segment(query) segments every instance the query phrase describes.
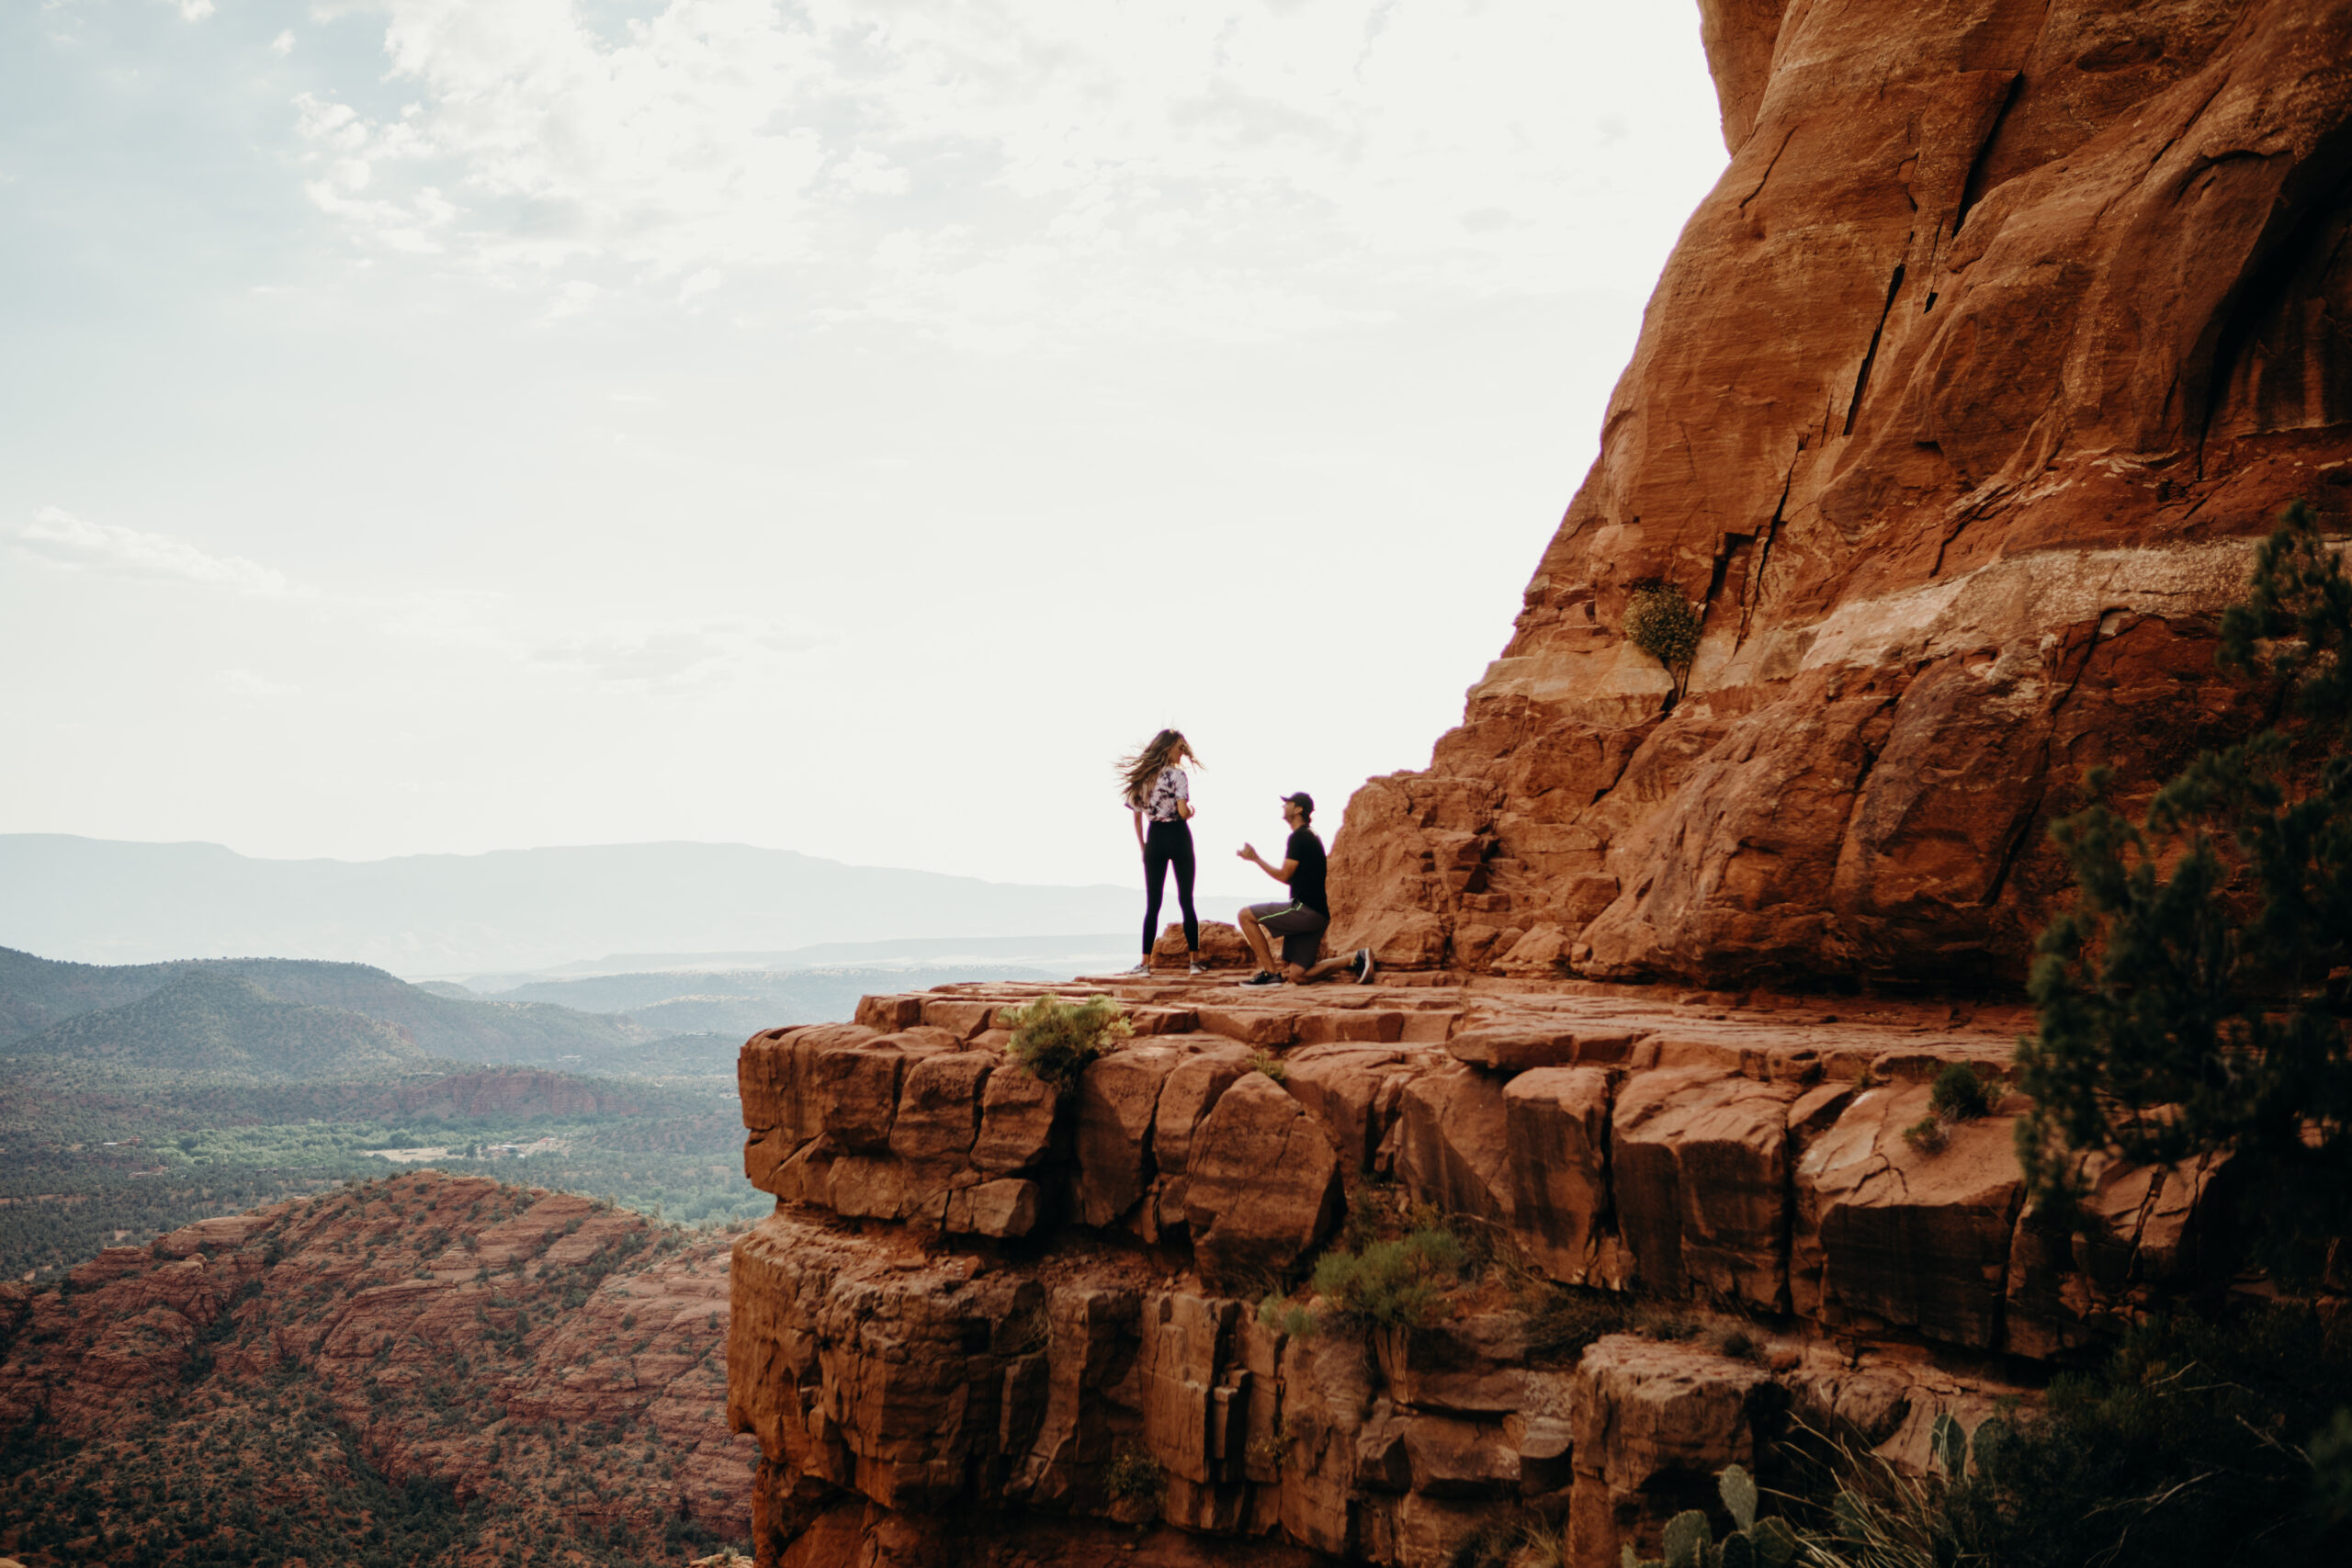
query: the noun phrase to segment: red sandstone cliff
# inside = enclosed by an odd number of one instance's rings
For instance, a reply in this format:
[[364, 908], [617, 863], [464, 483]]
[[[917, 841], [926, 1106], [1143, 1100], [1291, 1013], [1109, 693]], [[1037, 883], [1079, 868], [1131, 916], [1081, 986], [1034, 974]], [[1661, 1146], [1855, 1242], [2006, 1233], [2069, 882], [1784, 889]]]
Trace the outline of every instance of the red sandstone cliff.
[[[1732, 1462], [1770, 1476], [1792, 1418], [1917, 1471], [1939, 1415], [1973, 1426], [2025, 1371], [2228, 1275], [2232, 1255], [2211, 1171], [2102, 1168], [2075, 1237], [2028, 1204], [2012, 1138], [2016, 1095], [1928, 1143], [1914, 1137], [1940, 1070], [1962, 1062], [1997, 1080], [2022, 1016], [1889, 1000], [1811, 1010], [1587, 981], [1260, 988], [1179, 977], [1113, 983], [1139, 1037], [1058, 1092], [1008, 1058], [1007, 1018], [1044, 987], [982, 985], [865, 1000], [857, 1022], [768, 1031], [741, 1055], [747, 1175], [781, 1201], [733, 1252], [729, 1416], [759, 1440], [753, 1542], [767, 1568], [1094, 1563], [1134, 1543], [1153, 1562], [1442, 1568], [1484, 1531], [1537, 1518], [1576, 1568], [1609, 1568], [1627, 1543], [1655, 1554], [1662, 1524]], [[1455, 1282], [1420, 1329], [1364, 1331], [1327, 1316], [1308, 1331], [1254, 1308], [1380, 1213], [1438, 1215], [1511, 1263]], [[1559, 1337], [1557, 1309], [1636, 1331]]]
[[[2243, 720], [2244, 698], [2212, 670], [2211, 615], [2241, 587], [2251, 536], [2300, 494], [2340, 534], [2352, 506], [2352, 6], [2338, 0], [1967, 0], [1902, 10], [1855, 0], [1701, 0], [1731, 165], [1683, 231], [1606, 415], [1600, 457], [1539, 564], [1511, 637], [1424, 772], [1373, 780], [1352, 800], [1333, 856], [1338, 942], [1371, 941], [1392, 963], [1728, 981], [1774, 974], [1946, 984], [2014, 975], [2062, 882], [2044, 833], [2093, 763], [2140, 788]], [[1618, 630], [1631, 587], [1658, 578], [1704, 605], [1703, 637], [1686, 698]]]

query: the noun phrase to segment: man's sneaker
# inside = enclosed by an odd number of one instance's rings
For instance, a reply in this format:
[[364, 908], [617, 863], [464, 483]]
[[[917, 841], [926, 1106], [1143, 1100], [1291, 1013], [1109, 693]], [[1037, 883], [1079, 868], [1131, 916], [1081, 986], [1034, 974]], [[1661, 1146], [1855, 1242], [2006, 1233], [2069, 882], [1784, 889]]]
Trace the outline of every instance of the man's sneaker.
[[1375, 967], [1372, 951], [1368, 948], [1358, 949], [1353, 964], [1356, 983], [1362, 985], [1373, 983]]
[[1267, 986], [1283, 984], [1282, 977], [1271, 971], [1260, 970], [1243, 984], [1250, 986]]

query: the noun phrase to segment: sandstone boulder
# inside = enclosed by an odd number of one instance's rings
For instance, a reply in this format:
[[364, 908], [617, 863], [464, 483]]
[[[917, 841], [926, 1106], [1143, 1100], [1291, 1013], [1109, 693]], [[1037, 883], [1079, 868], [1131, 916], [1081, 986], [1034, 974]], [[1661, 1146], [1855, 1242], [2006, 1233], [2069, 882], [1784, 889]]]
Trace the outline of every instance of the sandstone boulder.
[[1160, 1089], [1182, 1057], [1173, 1049], [1147, 1045], [1118, 1050], [1090, 1063], [1081, 1077], [1076, 1098], [1071, 1212], [1080, 1224], [1101, 1227], [1115, 1224], [1131, 1212], [1148, 1189], [1155, 1169], [1152, 1135]]
[[[1250, 1072], [1249, 1049], [1238, 1043], [1219, 1044], [1183, 1058], [1170, 1073], [1158, 1101], [1152, 1134], [1157, 1166], [1163, 1179], [1181, 1179], [1186, 1174], [1196, 1130], [1214, 1104], [1234, 1083]], [[1181, 1190], [1175, 1194], [1181, 1207]]]
[[1418, 1414], [1403, 1422], [1402, 1442], [1412, 1491], [1429, 1498], [1500, 1497], [1516, 1494], [1521, 1480], [1518, 1452], [1496, 1424]]
[[1018, 1178], [982, 1182], [969, 1189], [945, 1195], [945, 1229], [1001, 1239], [1026, 1236], [1037, 1228], [1044, 1216], [1044, 1190], [1036, 1181]]
[[1063, 1098], [1055, 1087], [1008, 1062], [989, 1074], [980, 1092], [979, 1126], [969, 1153], [974, 1167], [985, 1175], [1000, 1176], [1030, 1170], [1045, 1163], [1056, 1152], [1058, 1112]]
[[1616, 1218], [1644, 1284], [1669, 1294], [1709, 1293], [1776, 1312], [1787, 1303], [1788, 1179], [1787, 1115], [1796, 1089], [1711, 1068], [1632, 1074], [1617, 1098], [1611, 1124]]
[[1567, 1284], [1616, 1282], [1602, 1266], [1602, 1240], [1611, 1218], [1611, 1200], [1609, 1164], [1612, 1086], [1608, 1071], [1595, 1067], [1552, 1067], [1524, 1072], [1510, 1079], [1503, 1093], [1510, 1190], [1510, 1215], [1513, 1236], [1546, 1275]]
[[1405, 1080], [1414, 1069], [1407, 1051], [1342, 1044], [1317, 1044], [1302, 1047], [1285, 1057], [1283, 1087], [1317, 1119], [1340, 1152], [1347, 1170], [1367, 1170], [1396, 1114]]
[[1510, 1215], [1512, 1183], [1502, 1079], [1464, 1066], [1416, 1075], [1403, 1089], [1397, 1128], [1396, 1174], [1412, 1197], [1446, 1212], [1502, 1223]]
[[970, 1154], [979, 1125], [982, 1096], [987, 1081], [1002, 1058], [986, 1052], [958, 1052], [929, 1056], [912, 1063], [906, 1070], [888, 1144], [891, 1155], [900, 1160], [943, 1166], [959, 1164]]
[[1297, 1101], [1262, 1074], [1251, 1073], [1232, 1085], [1216, 1102], [1193, 1140], [1185, 1200], [1197, 1268], [1210, 1290], [1261, 1290], [1291, 1270], [1336, 1224], [1344, 1205], [1338, 1155], [1320, 1125]]
[[1991, 1348], [2001, 1319], [2014, 1230], [2024, 1198], [2012, 1137], [2015, 1101], [1985, 1117], [1948, 1128], [1941, 1148], [1922, 1147], [1903, 1134], [1928, 1117], [1928, 1085], [1873, 1089], [1856, 1095], [1832, 1129], [1814, 1143], [1797, 1164], [1798, 1227], [1792, 1256], [1797, 1311], [1856, 1314], [1959, 1345]]
[[1276, 1048], [1290, 1045], [1296, 1041], [1299, 1014], [1293, 1010], [1273, 1005], [1203, 1005], [1195, 1009], [1202, 1031], [1254, 1047]]
[[1642, 1032], [1626, 1026], [1570, 1020], [1529, 1018], [1501, 1020], [1476, 1024], [1455, 1034], [1447, 1042], [1447, 1052], [1465, 1063], [1504, 1073], [1583, 1063], [1623, 1062]]
[[[1199, 923], [1200, 960], [1206, 967], [1222, 970], [1255, 968], [1255, 961], [1238, 928], [1230, 922], [1204, 920]], [[1188, 961], [1180, 921], [1167, 924], [1152, 947], [1151, 961], [1155, 969], [1182, 971]]]
[[1517, 1313], [1487, 1313], [1412, 1328], [1382, 1329], [1373, 1337], [1379, 1365], [1396, 1400], [1418, 1411], [1499, 1417], [1521, 1407], [1526, 1390], [1526, 1324]]

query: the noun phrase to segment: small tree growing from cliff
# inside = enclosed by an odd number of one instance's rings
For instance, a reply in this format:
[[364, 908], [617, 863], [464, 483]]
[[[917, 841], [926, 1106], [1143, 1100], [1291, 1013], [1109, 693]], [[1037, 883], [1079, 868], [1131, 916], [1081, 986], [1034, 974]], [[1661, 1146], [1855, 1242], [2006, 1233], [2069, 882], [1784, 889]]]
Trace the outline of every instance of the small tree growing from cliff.
[[1132, 1026], [1116, 1001], [1101, 995], [1074, 1005], [1060, 997], [1047, 993], [1009, 1016], [1011, 1056], [1031, 1076], [1065, 1090], [1074, 1089], [1088, 1065], [1116, 1048], [1132, 1036]]
[[2098, 803], [2052, 828], [2079, 885], [2077, 904], [2044, 931], [2030, 982], [2040, 1034], [2019, 1043], [2020, 1085], [2036, 1103], [2018, 1129], [2020, 1153], [2037, 1194], [2061, 1201], [2073, 1194], [2086, 1154], [2162, 1164], [2227, 1152], [2259, 1199], [2275, 1262], [2308, 1255], [2304, 1244], [2343, 1235], [2352, 1216], [2352, 1058], [2348, 1058], [2344, 971], [2352, 924], [2352, 582], [2300, 501], [2259, 550], [2248, 598], [2222, 618], [2221, 661], [2269, 682], [2293, 724], [2273, 726], [2237, 747], [2203, 752], [2157, 793], [2138, 824]]
[[1660, 581], [1638, 585], [1632, 593], [1623, 619], [1623, 633], [1633, 647], [1658, 660], [1673, 682], [1669, 707], [1685, 694], [1700, 641], [1702, 615], [1678, 586]]

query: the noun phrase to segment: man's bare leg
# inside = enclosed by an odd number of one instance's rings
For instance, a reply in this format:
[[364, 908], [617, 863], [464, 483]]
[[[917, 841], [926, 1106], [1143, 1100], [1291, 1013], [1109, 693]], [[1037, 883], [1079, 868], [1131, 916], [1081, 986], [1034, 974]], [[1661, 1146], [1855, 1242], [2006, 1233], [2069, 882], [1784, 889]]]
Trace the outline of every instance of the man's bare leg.
[[1261, 972], [1272, 972], [1276, 969], [1268, 937], [1254, 915], [1246, 906], [1238, 916], [1240, 931], [1254, 955]]
[[1302, 967], [1295, 964], [1286, 966], [1287, 976], [1293, 984], [1307, 984], [1317, 982], [1340, 973], [1352, 970], [1357, 960], [1352, 953], [1348, 957], [1325, 959], [1309, 967]]

